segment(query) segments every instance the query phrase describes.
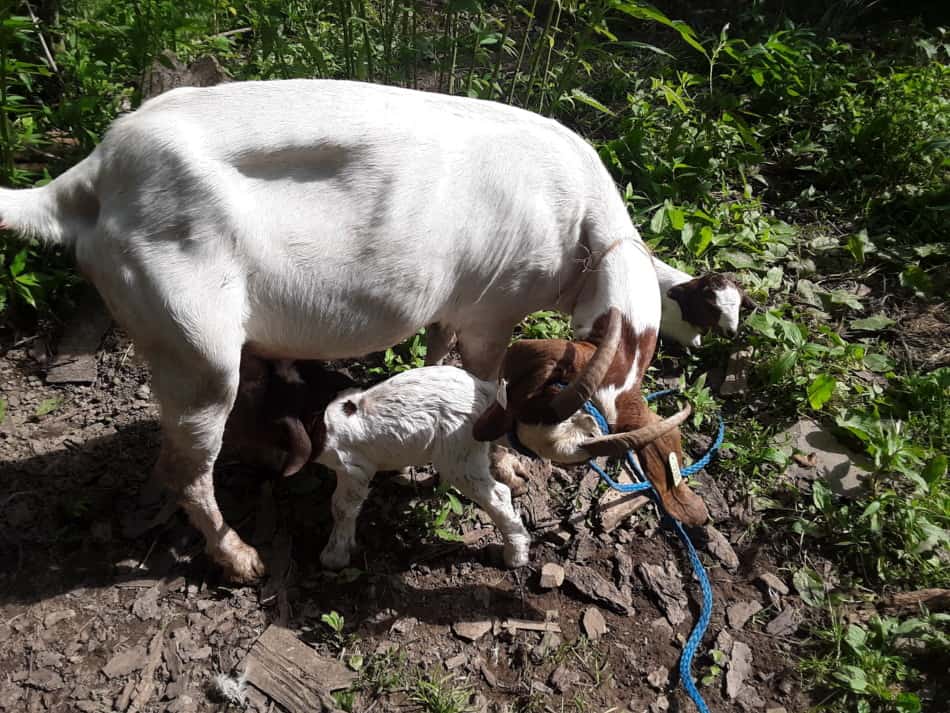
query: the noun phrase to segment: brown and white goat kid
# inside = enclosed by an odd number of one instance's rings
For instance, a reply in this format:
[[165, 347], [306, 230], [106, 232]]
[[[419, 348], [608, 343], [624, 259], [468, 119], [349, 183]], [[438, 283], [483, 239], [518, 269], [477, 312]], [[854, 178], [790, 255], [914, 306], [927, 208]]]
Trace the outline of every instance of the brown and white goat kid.
[[672, 339], [684, 347], [700, 347], [702, 335], [715, 329], [729, 338], [734, 337], [738, 332], [742, 308], [755, 309], [755, 304], [731, 278], [720, 273], [710, 273], [694, 278], [654, 257], [654, 262], [662, 297], [662, 315], [660, 333], [663, 337]]
[[[497, 383], [482, 380], [458, 368], [447, 366], [425, 367], [404, 372], [368, 389], [347, 388], [329, 398], [329, 393], [349, 380], [312, 362], [299, 362], [254, 384], [250, 379], [254, 359], [245, 357], [241, 374], [250, 377], [243, 383], [227, 430], [239, 430], [241, 438], [253, 434], [255, 444], [281, 449], [287, 453], [281, 474], [292, 475], [311, 460], [336, 471], [337, 484], [332, 500], [333, 530], [319, 558], [325, 567], [336, 570], [347, 566], [356, 544], [356, 519], [369, 493], [370, 482], [376, 472], [432, 463], [445, 483], [452, 485], [487, 512], [504, 539], [504, 562], [509, 567], [521, 567], [528, 562], [530, 536], [512, 505], [509, 487], [493, 479], [489, 469], [489, 444], [473, 439], [474, 422], [496, 399]], [[258, 363], [256, 369], [268, 369], [271, 365]]]
[[[532, 383], [579, 372], [595, 350], [611, 307], [618, 308], [623, 324], [621, 344], [607, 382], [592, 387], [605, 407], [632, 403], [616, 426], [647, 420], [639, 383], [655, 348], [661, 301], [655, 269], [608, 171], [590, 144], [556, 122], [504, 104], [357, 82], [319, 80], [233, 82], [209, 88], [179, 88], [160, 95], [114, 123], [92, 155], [45, 186], [23, 190], [0, 190], [0, 226], [73, 249], [79, 269], [94, 285], [152, 370], [152, 391], [159, 403], [163, 438], [155, 475], [167, 484], [205, 538], [207, 551], [234, 580], [253, 580], [265, 572], [262, 560], [223, 519], [214, 495], [212, 473], [238, 387], [242, 348], [267, 359], [343, 359], [385, 349], [436, 322], [457, 333], [465, 369], [489, 382], [497, 377], [515, 324], [535, 310], [551, 308], [571, 314], [578, 341], [547, 348]], [[538, 428], [553, 434], [571, 414], [561, 408], [545, 412]]]

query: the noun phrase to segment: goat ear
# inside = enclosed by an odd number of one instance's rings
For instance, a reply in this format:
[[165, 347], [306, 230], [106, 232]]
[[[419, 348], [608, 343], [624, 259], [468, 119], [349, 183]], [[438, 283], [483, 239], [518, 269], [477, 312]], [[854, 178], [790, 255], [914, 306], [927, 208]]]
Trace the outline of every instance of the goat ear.
[[685, 294], [688, 289], [688, 282], [684, 282], [670, 287], [665, 294], [670, 298], [682, 304], [681, 300], [685, 297]]
[[279, 419], [278, 425], [286, 439], [287, 453], [281, 472], [282, 477], [287, 477], [296, 474], [310, 460], [312, 452], [312, 445], [310, 437], [299, 418], [288, 416]]
[[473, 428], [473, 436], [478, 441], [494, 441], [509, 432], [513, 426], [513, 420], [508, 411], [495, 401], [477, 420]]
[[745, 291], [740, 289], [741, 299], [741, 307], [751, 310], [757, 310], [760, 306], [748, 296]]

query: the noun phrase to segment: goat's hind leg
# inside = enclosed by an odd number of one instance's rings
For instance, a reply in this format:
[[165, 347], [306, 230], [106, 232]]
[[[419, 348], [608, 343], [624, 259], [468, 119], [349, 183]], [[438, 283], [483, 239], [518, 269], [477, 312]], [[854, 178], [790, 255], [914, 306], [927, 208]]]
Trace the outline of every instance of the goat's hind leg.
[[493, 478], [489, 469], [489, 444], [478, 444], [472, 450], [467, 460], [463, 463], [453, 462], [435, 464], [445, 481], [459, 489], [463, 494], [485, 510], [502, 535], [504, 542], [504, 562], [510, 568], [517, 568], [528, 564], [531, 538], [520, 517], [513, 507], [510, 488]]
[[153, 389], [161, 409], [162, 431], [162, 447], [156, 469], [158, 477], [172, 489], [193, 525], [204, 535], [209, 556], [224, 569], [225, 576], [236, 582], [252, 582], [265, 574], [265, 567], [257, 551], [245, 543], [223, 518], [214, 494], [213, 467], [221, 446], [224, 427], [236, 395], [239, 380], [240, 340], [231, 345], [221, 344], [218, 350], [165, 349], [155, 348], [145, 351], [153, 374]]

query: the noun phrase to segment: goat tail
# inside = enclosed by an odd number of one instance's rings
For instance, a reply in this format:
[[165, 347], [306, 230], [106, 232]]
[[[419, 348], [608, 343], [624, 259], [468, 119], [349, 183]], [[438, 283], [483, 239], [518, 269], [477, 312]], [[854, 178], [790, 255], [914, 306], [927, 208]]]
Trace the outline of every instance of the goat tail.
[[94, 226], [98, 219], [100, 202], [94, 188], [93, 180], [95, 160], [90, 156], [45, 186], [23, 189], [0, 189], [0, 229], [13, 231], [28, 239], [35, 238], [46, 244], [72, 246], [83, 228]]

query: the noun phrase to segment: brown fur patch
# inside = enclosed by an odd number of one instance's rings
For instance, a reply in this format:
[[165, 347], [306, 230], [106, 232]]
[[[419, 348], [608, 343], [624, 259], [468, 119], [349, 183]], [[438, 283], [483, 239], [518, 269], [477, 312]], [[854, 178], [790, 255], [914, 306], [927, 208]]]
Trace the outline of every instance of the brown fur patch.
[[733, 284], [729, 279], [717, 273], [711, 273], [674, 286], [667, 291], [667, 295], [678, 303], [684, 320], [697, 327], [704, 329], [711, 329], [717, 325], [720, 317], [720, 312], [717, 302], [716, 292], [726, 288]]
[[[684, 464], [680, 429], [675, 429], [646, 446], [637, 453], [642, 468], [659, 496], [665, 510], [672, 516], [687, 525], [698, 526], [709, 521], [709, 513], [703, 500], [683, 481], [675, 487], [668, 466], [669, 453], [675, 453], [680, 464]], [[615, 402], [618, 416], [615, 432], [635, 430], [659, 420], [659, 416], [650, 410], [640, 392], [627, 391], [619, 395]]]

